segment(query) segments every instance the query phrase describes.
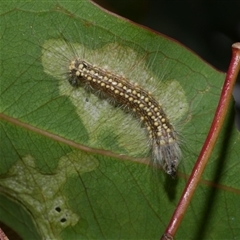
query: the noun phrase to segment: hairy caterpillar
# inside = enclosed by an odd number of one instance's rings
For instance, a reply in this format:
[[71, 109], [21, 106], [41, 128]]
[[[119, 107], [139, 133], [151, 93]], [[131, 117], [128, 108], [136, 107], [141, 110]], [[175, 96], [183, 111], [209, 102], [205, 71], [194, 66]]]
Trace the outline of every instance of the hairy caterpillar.
[[116, 102], [127, 107], [128, 109], [137, 114], [145, 125], [149, 134], [152, 150], [154, 162], [160, 163], [166, 173], [172, 176], [175, 176], [177, 165], [178, 165], [181, 153], [178, 143], [177, 134], [160, 105], [150, 93], [137, 84], [133, 84], [123, 77], [107, 71], [80, 59], [74, 59], [69, 66], [69, 83], [74, 87], [78, 87], [81, 85], [85, 84], [93, 89], [102, 93], [106, 96], [111, 98]]

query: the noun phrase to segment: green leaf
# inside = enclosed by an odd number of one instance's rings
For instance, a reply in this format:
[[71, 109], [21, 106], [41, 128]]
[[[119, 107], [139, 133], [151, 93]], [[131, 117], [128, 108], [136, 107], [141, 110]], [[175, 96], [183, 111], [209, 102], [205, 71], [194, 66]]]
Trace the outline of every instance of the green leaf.
[[[182, 46], [172, 40], [142, 28], [115, 16], [110, 15], [91, 3], [85, 0], [76, 2], [57, 2], [1, 3], [1, 101], [0, 105], [1, 115], [0, 185], [2, 190], [0, 220], [13, 228], [25, 239], [39, 239], [43, 238], [58, 239], [102, 238], [109, 239], [156, 239], [161, 236], [175, 208], [186, 181], [184, 176], [189, 175], [210, 126], [224, 79], [224, 74], [218, 72]], [[172, 180], [159, 169], [154, 172], [143, 163], [149, 155], [148, 138], [137, 119], [96, 95], [87, 93], [83, 88], [74, 91], [64, 79], [68, 61], [79, 52], [86, 58], [99, 64], [106, 65], [152, 92], [156, 96], [183, 139], [182, 149], [183, 159], [179, 166], [179, 178]], [[239, 221], [239, 187], [238, 178], [240, 149], [240, 135], [234, 127], [233, 112], [230, 107], [229, 115], [219, 140], [189, 209], [177, 234], [177, 239], [236, 239], [240, 236]]]

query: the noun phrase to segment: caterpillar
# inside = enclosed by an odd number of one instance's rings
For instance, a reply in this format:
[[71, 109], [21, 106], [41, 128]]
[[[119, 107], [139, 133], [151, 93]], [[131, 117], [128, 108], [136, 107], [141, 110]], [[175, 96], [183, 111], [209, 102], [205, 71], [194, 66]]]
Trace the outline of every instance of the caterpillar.
[[85, 86], [101, 93], [108, 98], [112, 99], [117, 103], [121, 105], [126, 106], [128, 110], [136, 114], [144, 124], [148, 132], [152, 150], [152, 155], [154, 163], [160, 163], [166, 173], [174, 177], [176, 173], [177, 166], [179, 162], [181, 154], [180, 147], [179, 148], [177, 133], [167, 117], [161, 106], [151, 93], [147, 91], [137, 84], [136, 83], [132, 83], [124, 77], [108, 71], [78, 58], [70, 62], [68, 70], [68, 80], [71, 86], [76, 88], [80, 86]]

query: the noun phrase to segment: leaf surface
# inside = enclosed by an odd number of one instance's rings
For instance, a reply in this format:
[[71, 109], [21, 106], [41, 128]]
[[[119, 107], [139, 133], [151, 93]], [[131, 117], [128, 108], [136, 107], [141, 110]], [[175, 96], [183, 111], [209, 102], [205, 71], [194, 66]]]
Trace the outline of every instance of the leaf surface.
[[[216, 71], [188, 50], [172, 40], [137, 26], [132, 23], [103, 11], [88, 1], [68, 2], [51, 2], [13, 3], [1, 3], [1, 114], [0, 184], [2, 190], [0, 220], [15, 229], [25, 239], [49, 238], [54, 239], [116, 239], [156, 239], [160, 237], [170, 218], [186, 182], [185, 176], [189, 175], [208, 131], [216, 108], [224, 78], [223, 74]], [[149, 155], [148, 139], [139, 121], [132, 115], [93, 94], [88, 94], [84, 89], [80, 89], [78, 94], [69, 87], [64, 79], [65, 63], [79, 51], [83, 51], [83, 56], [111, 66], [121, 75], [126, 75], [158, 97], [183, 139], [182, 149], [183, 159], [179, 167], [179, 176], [175, 180], [168, 178], [159, 168], [154, 172], [143, 163]], [[234, 127], [233, 112], [230, 107], [229, 115], [219, 140], [183, 222], [177, 234], [177, 239], [232, 239], [240, 237], [239, 220], [239, 185], [238, 181], [240, 149], [240, 135]]]

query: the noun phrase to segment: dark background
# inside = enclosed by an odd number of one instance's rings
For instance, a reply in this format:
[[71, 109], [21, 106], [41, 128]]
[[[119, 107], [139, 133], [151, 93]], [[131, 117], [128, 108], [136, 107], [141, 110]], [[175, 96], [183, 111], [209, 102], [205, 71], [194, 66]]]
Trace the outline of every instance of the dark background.
[[[177, 40], [195, 52], [206, 61], [219, 70], [225, 72], [227, 71], [231, 56], [231, 45], [236, 42], [240, 42], [240, 0], [231, 1], [201, 0], [188, 1], [172, 0], [94, 0], [96, 3], [109, 10], [140, 24], [144, 25]], [[240, 78], [234, 90], [234, 98], [236, 102], [237, 118], [237, 126], [240, 130]]]

